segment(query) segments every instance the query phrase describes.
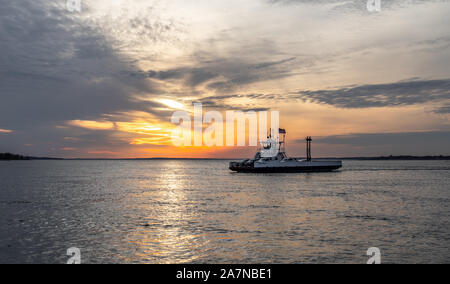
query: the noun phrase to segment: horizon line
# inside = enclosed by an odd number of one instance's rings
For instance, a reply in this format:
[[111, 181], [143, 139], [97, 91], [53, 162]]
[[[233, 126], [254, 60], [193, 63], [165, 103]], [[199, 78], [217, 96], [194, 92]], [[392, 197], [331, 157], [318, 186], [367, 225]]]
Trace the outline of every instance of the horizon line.
[[[26, 156], [18, 154], [12, 154], [18, 158], [17, 160], [82, 160], [149, 160], [237, 160], [248, 159], [248, 157], [238, 157], [216, 158], [210, 158], [192, 157], [188, 158], [184, 157], [157, 157], [135, 158], [102, 158], [98, 157], [88, 158], [74, 157], [70, 158], [52, 157], [44, 157]], [[392, 155], [370, 156], [358, 156], [336, 157], [318, 157], [312, 159], [324, 159], [361, 160], [387, 160], [391, 159], [402, 160], [402, 159], [409, 160], [434, 160], [438, 159], [445, 160], [450, 160], [450, 155], [444, 155]], [[291, 157], [297, 159], [306, 159], [306, 157]], [[12, 153], [0, 153], [1, 154], [10, 154]]]

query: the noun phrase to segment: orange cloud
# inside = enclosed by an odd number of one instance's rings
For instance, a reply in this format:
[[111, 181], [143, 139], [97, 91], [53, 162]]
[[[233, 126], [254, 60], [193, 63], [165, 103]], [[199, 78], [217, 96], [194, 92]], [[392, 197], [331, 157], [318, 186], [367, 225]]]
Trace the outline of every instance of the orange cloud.
[[68, 122], [69, 125], [77, 127], [89, 129], [94, 130], [111, 130], [115, 127], [114, 123], [105, 121], [97, 121], [77, 120], [73, 120]]
[[130, 142], [130, 144], [135, 145], [168, 145], [171, 143], [171, 139], [166, 137], [153, 137], [151, 138], [137, 138]]
[[104, 154], [109, 155], [116, 155], [121, 153], [110, 151], [88, 151], [88, 154], [93, 154], [106, 155]]

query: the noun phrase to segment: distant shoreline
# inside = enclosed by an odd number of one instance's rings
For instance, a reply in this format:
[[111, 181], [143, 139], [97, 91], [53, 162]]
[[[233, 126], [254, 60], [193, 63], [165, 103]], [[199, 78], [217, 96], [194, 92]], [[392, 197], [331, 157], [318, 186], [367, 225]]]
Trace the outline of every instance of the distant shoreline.
[[[70, 161], [83, 160], [90, 161], [101, 160], [134, 161], [159, 160], [232, 160], [245, 159], [243, 158], [63, 158], [41, 157], [36, 157], [24, 156], [15, 154], [7, 153], [0, 153], [0, 160], [5, 161], [15, 161], [20, 160], [24, 161], [39, 160], [59, 160]], [[314, 159], [318, 160], [332, 159], [345, 160], [379, 160], [381, 161], [398, 160], [396, 161], [403, 160], [450, 160], [450, 156], [438, 155], [440, 156], [416, 156], [402, 155], [400, 156], [389, 156], [367, 157], [339, 157], [317, 158]], [[302, 159], [301, 157], [298, 159]]]

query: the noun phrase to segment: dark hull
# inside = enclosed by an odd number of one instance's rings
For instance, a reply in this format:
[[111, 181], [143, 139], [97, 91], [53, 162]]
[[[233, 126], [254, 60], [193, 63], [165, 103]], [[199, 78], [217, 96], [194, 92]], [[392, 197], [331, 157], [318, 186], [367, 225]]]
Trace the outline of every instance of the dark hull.
[[264, 168], [242, 167], [230, 167], [230, 170], [241, 173], [298, 173], [319, 172], [329, 172], [337, 170], [343, 166], [318, 166], [306, 167], [302, 166], [304, 167], [280, 167]]

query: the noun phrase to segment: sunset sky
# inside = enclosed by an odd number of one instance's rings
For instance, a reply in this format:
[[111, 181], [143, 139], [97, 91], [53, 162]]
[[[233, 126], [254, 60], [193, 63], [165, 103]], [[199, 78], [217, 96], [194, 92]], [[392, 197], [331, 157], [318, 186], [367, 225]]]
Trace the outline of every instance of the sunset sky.
[[344, 1], [328, 0], [313, 1], [299, 0], [81, 0], [82, 11], [68, 11], [65, 0], [0, 0], [0, 151], [36, 156], [95, 158], [189, 157], [232, 158], [253, 156], [254, 148], [174, 147], [170, 139], [172, 114], [178, 110], [192, 111], [193, 103], [203, 103], [205, 110], [280, 110], [281, 127], [288, 131], [288, 155], [303, 157], [305, 150], [304, 136], [313, 136], [313, 156], [450, 155], [450, 1], [395, 1], [381, 0], [381, 12], [368, 12], [365, 0]]

